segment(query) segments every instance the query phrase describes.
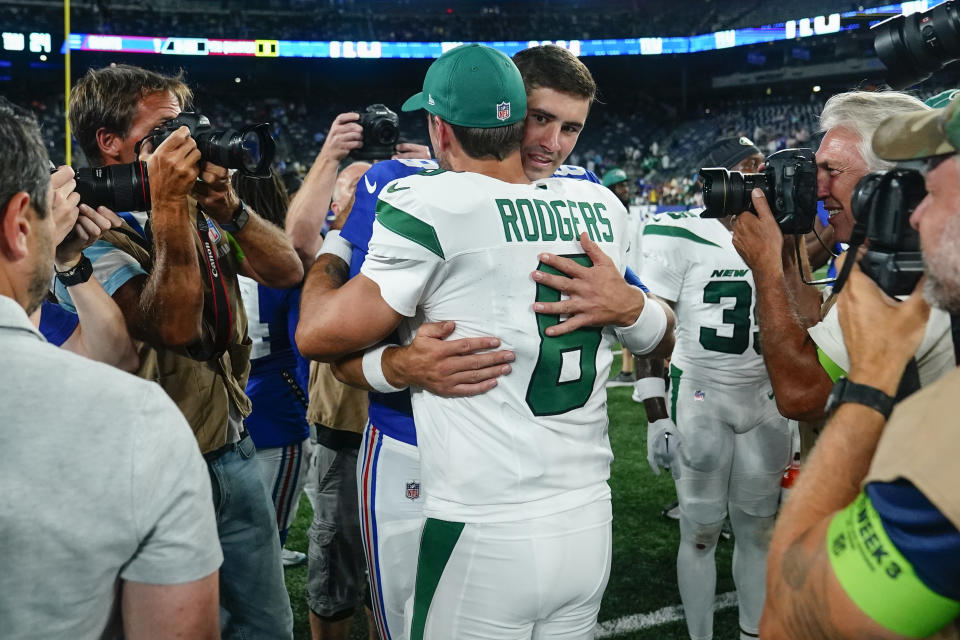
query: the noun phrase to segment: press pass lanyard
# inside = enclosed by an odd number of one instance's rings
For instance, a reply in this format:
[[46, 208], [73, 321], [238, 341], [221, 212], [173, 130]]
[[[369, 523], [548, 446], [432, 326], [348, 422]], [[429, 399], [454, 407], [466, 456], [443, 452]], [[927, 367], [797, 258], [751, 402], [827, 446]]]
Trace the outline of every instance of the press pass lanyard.
[[197, 232], [203, 248], [203, 255], [201, 261], [205, 268], [207, 277], [211, 286], [213, 302], [213, 346], [208, 346], [205, 340], [200, 346], [199, 353], [194, 352], [196, 359], [208, 360], [225, 352], [228, 346], [233, 322], [232, 317], [232, 311], [227, 293], [225, 280], [220, 266], [216, 245], [211, 241], [206, 216], [203, 211], [198, 209], [197, 214]]

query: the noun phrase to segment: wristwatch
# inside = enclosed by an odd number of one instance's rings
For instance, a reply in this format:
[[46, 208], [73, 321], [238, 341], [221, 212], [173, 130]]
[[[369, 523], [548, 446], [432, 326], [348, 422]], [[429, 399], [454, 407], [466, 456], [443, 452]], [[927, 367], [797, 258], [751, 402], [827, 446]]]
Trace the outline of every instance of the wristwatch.
[[872, 386], [852, 382], [842, 376], [835, 384], [829, 396], [824, 410], [830, 412], [841, 404], [849, 402], [861, 404], [877, 411], [888, 418], [896, 402], [895, 398]]
[[56, 271], [56, 278], [66, 287], [68, 287], [87, 282], [91, 276], [93, 272], [92, 264], [88, 257], [82, 255], [80, 261], [70, 269], [64, 272]]
[[249, 220], [250, 216], [249, 210], [244, 202], [240, 199], [240, 205], [234, 213], [230, 221], [221, 225], [222, 228], [232, 234], [235, 234], [242, 230]]

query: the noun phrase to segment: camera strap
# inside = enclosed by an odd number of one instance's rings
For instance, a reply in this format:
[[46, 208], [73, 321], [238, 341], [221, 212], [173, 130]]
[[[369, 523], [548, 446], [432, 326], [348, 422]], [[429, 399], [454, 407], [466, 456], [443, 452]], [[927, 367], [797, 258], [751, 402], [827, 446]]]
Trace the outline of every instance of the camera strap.
[[201, 353], [193, 352], [196, 359], [208, 360], [225, 352], [228, 346], [233, 322], [233, 316], [225, 280], [218, 257], [216, 244], [211, 240], [209, 227], [205, 213], [198, 207], [196, 219], [197, 231], [202, 247], [203, 255], [201, 261], [205, 269], [208, 280], [211, 286], [213, 302], [213, 342], [210, 346], [205, 339], [200, 349]]

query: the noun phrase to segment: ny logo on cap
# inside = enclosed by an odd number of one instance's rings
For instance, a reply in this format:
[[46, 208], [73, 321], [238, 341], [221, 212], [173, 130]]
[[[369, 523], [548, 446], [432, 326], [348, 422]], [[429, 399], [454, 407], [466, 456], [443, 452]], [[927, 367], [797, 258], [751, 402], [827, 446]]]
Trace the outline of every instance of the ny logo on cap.
[[497, 105], [497, 120], [504, 121], [510, 118], [511, 112], [511, 102], [502, 102]]

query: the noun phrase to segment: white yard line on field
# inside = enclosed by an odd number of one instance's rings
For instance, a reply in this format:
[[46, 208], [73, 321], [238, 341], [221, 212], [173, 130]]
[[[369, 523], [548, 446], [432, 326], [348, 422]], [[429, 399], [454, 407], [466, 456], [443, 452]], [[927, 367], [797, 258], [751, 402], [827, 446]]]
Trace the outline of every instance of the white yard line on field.
[[[627, 633], [639, 631], [676, 621], [683, 620], [684, 616], [682, 605], [672, 605], [649, 613], [635, 614], [604, 622], [597, 625], [595, 638], [599, 640], [606, 638], [613, 638]], [[736, 592], [731, 591], [717, 596], [715, 603], [715, 611], [736, 606], [737, 602]]]

